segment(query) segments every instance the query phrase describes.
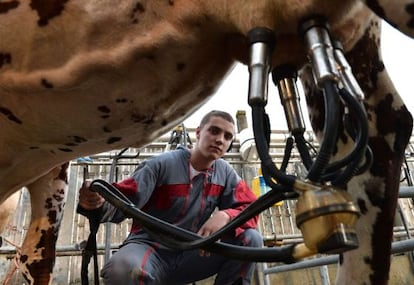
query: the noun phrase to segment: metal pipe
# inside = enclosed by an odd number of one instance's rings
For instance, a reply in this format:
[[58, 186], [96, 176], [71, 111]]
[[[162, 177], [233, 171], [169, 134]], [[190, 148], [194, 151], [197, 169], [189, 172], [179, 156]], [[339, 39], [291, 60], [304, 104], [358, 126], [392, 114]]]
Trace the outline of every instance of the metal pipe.
[[[104, 260], [105, 264], [108, 262], [111, 254], [111, 249], [110, 251], [111, 243], [111, 223], [106, 221], [105, 226], [105, 258]], [[108, 178], [109, 183], [115, 182], [116, 178], [116, 167], [119, 159], [122, 158], [123, 153], [129, 149], [125, 148], [119, 152], [113, 159], [111, 165], [109, 173], [109, 180]]]
[[[69, 245], [57, 246], [56, 249], [56, 256], [81, 256], [82, 254], [82, 248], [80, 244], [75, 244], [73, 245]], [[0, 249], [0, 256], [6, 255], [7, 258], [13, 258], [16, 254], [16, 248], [13, 246], [2, 246]], [[98, 254], [100, 255], [104, 254], [104, 253], [106, 246], [105, 244], [101, 244], [97, 245]], [[110, 247], [112, 249], [118, 249], [121, 244], [111, 244]]]
[[324, 265], [319, 268], [322, 284], [323, 285], [330, 285], [329, 273], [328, 270], [327, 265]]
[[269, 207], [268, 210], [270, 217], [270, 224], [272, 233], [276, 233], [276, 228], [275, 224], [274, 219], [273, 207]]
[[[280, 228], [281, 226], [281, 232], [283, 236], [286, 233], [282, 215], [283, 215], [282, 210], [283, 205], [279, 206], [277, 208], [279, 220]], [[287, 203], [287, 201], [283, 202], [286, 203]]]
[[399, 193], [399, 198], [413, 198], [414, 196], [414, 186], [400, 186]]
[[[269, 268], [262, 272], [265, 274], [269, 274], [278, 273], [307, 268], [320, 266], [333, 264], [337, 263], [339, 259], [339, 255], [329, 255], [331, 256], [326, 256], [318, 258], [310, 259], [303, 261], [298, 262], [291, 264], [281, 265]], [[414, 250], [414, 238], [409, 240], [398, 241], [392, 243], [391, 254], [396, 254]]]

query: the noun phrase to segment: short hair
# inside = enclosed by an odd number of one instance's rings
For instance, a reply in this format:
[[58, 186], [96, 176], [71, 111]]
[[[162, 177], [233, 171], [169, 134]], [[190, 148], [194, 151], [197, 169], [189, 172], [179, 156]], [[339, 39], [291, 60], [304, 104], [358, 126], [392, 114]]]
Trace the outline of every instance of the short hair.
[[233, 117], [228, 113], [224, 111], [217, 110], [213, 110], [209, 112], [201, 119], [200, 124], [200, 128], [201, 128], [208, 123], [211, 117], [216, 117], [214, 116], [220, 117], [229, 122], [235, 125], [235, 123]]

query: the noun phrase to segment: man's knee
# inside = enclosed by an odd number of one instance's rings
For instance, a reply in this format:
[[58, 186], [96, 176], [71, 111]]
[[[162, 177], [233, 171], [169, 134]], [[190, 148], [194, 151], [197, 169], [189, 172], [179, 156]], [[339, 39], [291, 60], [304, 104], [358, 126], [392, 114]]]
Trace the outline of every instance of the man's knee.
[[263, 245], [263, 238], [262, 236], [257, 230], [253, 229], [248, 229], [244, 231], [242, 235], [243, 235], [242, 239], [243, 243], [247, 246], [254, 247], [262, 247]]
[[104, 280], [104, 284], [109, 285], [116, 285], [125, 284], [125, 285], [140, 284], [137, 282], [143, 282], [143, 284], [155, 284], [154, 276], [150, 273], [142, 269], [139, 265], [134, 263], [131, 259], [124, 256], [117, 256], [116, 254], [106, 263], [101, 272], [101, 276]]

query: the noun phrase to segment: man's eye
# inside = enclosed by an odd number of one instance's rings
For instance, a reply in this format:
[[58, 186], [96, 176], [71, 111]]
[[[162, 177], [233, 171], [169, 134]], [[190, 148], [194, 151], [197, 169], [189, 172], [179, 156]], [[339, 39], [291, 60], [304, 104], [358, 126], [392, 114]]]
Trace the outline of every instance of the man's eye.
[[233, 139], [233, 135], [229, 134], [225, 134], [224, 138], [229, 141]]
[[210, 132], [214, 135], [220, 134], [219, 133], [220, 130], [216, 128], [210, 128]]

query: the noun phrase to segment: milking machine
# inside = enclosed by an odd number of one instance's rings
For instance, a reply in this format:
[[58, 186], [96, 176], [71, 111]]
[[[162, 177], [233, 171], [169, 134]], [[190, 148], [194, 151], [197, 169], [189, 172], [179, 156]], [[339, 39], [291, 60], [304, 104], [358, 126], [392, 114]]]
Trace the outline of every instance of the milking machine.
[[[271, 72], [275, 84], [277, 85], [286, 116], [289, 130], [295, 138], [303, 162], [308, 171], [307, 177], [305, 181], [290, 177], [276, 167], [268, 154], [267, 135], [268, 129], [267, 116], [264, 110], [266, 104], [267, 96], [265, 92], [258, 93], [263, 87], [256, 87], [257, 92], [250, 90], [249, 97], [249, 104], [252, 108], [253, 126], [257, 150], [261, 161], [261, 165], [267, 184], [274, 188], [275, 183], [286, 185], [286, 191], [293, 190], [299, 194], [296, 210], [296, 221], [304, 237], [305, 246], [312, 252], [329, 253], [342, 252], [357, 247], [358, 243], [354, 225], [359, 214], [348, 193], [341, 189], [355, 174], [367, 167], [370, 155], [367, 150], [368, 136], [368, 129], [366, 117], [361, 101], [362, 93], [353, 76], [340, 48], [335, 48], [331, 41], [327, 24], [323, 18], [317, 17], [303, 22], [300, 26], [300, 32], [303, 36], [316, 85], [322, 92], [325, 105], [325, 115], [323, 132], [324, 136], [316, 159], [312, 160], [303, 141], [304, 126], [297, 98], [297, 90], [295, 86], [296, 77], [295, 70], [288, 66], [278, 66]], [[337, 143], [341, 104], [345, 106], [347, 111], [352, 117], [344, 117], [348, 125], [354, 127], [349, 133], [355, 141], [355, 145], [352, 151], [344, 157], [334, 163], [329, 163]], [[251, 38], [251, 59], [250, 66], [262, 66], [260, 72], [265, 73], [267, 68], [265, 58], [269, 58], [260, 47], [266, 41], [257, 41]], [[262, 58], [260, 65], [255, 59]], [[252, 82], [251, 86], [257, 83]]]
[[[270, 60], [275, 44], [275, 36], [272, 30], [259, 27], [250, 31], [247, 36], [250, 45], [249, 80], [248, 102], [252, 109], [253, 128], [256, 146], [261, 162], [261, 169], [266, 182], [272, 189], [253, 203], [223, 228], [210, 236], [203, 238], [192, 232], [177, 227], [151, 216], [140, 210], [121, 193], [110, 184], [102, 180], [95, 180], [91, 185], [91, 189], [97, 191], [111, 203], [123, 210], [126, 215], [139, 221], [144, 229], [157, 240], [169, 247], [184, 250], [199, 248], [237, 259], [261, 262], [284, 262], [289, 263], [317, 253], [339, 253], [358, 247], [358, 241], [354, 226], [360, 213], [345, 189], [347, 182], [355, 175], [365, 170], [370, 164], [372, 155], [368, 147], [368, 129], [366, 115], [362, 102], [363, 94], [345, 58], [340, 44], [331, 39], [328, 25], [323, 17], [314, 17], [300, 23], [300, 32], [308, 52], [309, 63], [312, 68], [315, 87], [323, 94], [324, 106], [324, 115], [323, 138], [320, 143], [320, 148], [315, 158], [309, 153], [308, 144], [304, 137], [305, 127], [299, 103], [299, 93], [296, 85], [297, 71], [295, 67], [290, 65], [282, 65], [270, 70]], [[276, 248], [249, 248], [227, 244], [217, 241], [225, 234], [234, 230], [251, 218], [280, 200], [297, 198], [296, 213], [297, 226], [302, 232], [305, 242]], [[305, 180], [284, 172], [284, 167], [279, 170], [269, 155], [270, 129], [270, 122], [266, 112], [268, 79], [271, 72], [274, 83], [278, 88], [289, 129], [307, 172]], [[335, 157], [335, 162], [331, 162], [338, 138], [338, 127], [341, 121], [350, 137], [355, 142], [352, 150], [341, 158]], [[285, 152], [284, 164], [289, 160], [290, 150]]]

